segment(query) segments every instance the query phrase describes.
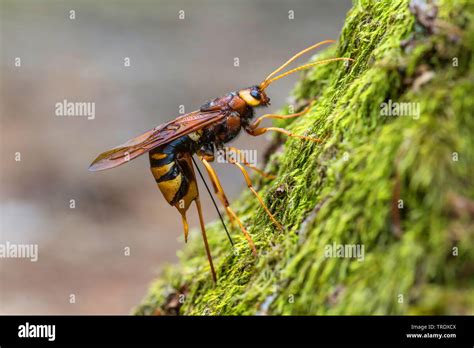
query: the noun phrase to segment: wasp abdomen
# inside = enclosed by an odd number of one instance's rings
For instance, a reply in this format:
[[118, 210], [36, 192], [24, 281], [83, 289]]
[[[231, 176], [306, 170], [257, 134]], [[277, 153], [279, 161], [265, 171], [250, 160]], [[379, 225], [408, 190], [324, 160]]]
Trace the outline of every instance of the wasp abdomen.
[[194, 175], [187, 160], [180, 158], [180, 147], [176, 145], [181, 145], [180, 140], [169, 144], [163, 147], [159, 147], [149, 152], [151, 170], [159, 189], [169, 204], [174, 206], [182, 212], [186, 211], [191, 203], [197, 196], [197, 189]]

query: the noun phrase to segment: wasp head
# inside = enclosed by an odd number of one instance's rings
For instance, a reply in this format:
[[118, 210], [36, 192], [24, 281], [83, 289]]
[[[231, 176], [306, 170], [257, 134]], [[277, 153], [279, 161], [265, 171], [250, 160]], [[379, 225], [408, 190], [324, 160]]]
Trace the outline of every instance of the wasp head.
[[247, 88], [243, 89], [238, 92], [239, 96], [250, 106], [252, 107], [261, 106], [266, 106], [270, 104], [270, 99], [262, 89], [258, 86], [254, 86]]

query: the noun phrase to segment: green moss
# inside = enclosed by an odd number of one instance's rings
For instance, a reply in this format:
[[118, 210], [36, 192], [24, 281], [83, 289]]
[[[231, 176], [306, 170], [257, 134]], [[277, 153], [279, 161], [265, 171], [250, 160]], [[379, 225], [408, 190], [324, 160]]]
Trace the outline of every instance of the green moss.
[[[407, 1], [369, 1], [359, 0], [348, 15], [338, 45], [322, 53], [318, 58], [338, 56], [357, 60], [347, 66], [342, 63], [328, 64], [306, 72], [293, 93], [297, 105], [317, 100], [308, 115], [291, 122], [276, 122], [299, 134], [313, 134], [325, 140], [321, 145], [287, 138], [284, 151], [271, 155], [266, 170], [279, 175], [274, 181], [253, 177], [271, 211], [288, 230], [284, 232], [277, 231], [249, 191], [245, 192], [234, 207], [249, 230], [259, 251], [259, 258], [253, 257], [244, 238], [235, 230], [236, 247], [232, 250], [218, 222], [207, 226], [219, 280], [216, 286], [212, 282], [203, 246], [198, 232], [180, 253], [181, 264], [167, 268], [155, 282], [141, 305], [135, 310], [136, 314], [175, 313], [193, 315], [296, 314], [474, 314], [472, 295], [474, 288], [474, 186], [472, 180], [474, 169], [474, 82], [474, 6], [470, 0], [440, 1], [437, 21], [431, 30], [417, 21]], [[362, 262], [352, 258], [327, 258], [324, 254], [326, 244], [363, 244], [366, 256]], [[414, 103], [420, 107], [420, 117], [381, 117], [381, 104], [388, 101]], [[182, 304], [175, 297], [184, 294]]]

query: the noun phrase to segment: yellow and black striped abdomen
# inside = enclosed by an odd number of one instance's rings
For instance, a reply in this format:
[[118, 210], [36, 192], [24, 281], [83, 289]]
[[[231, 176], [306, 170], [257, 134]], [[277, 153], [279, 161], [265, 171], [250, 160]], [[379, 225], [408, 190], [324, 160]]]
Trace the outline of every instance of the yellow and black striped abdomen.
[[178, 154], [173, 146], [166, 146], [155, 149], [149, 152], [150, 158], [151, 170], [159, 189], [169, 204], [174, 206], [183, 213], [187, 210], [192, 201], [197, 197], [197, 188], [193, 170], [190, 166], [192, 165], [187, 158], [178, 158]]

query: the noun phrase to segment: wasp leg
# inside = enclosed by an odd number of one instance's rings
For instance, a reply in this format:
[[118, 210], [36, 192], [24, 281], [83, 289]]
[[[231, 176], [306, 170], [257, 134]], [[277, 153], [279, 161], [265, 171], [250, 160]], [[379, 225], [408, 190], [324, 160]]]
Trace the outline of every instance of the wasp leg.
[[304, 110], [298, 113], [295, 113], [287, 115], [270, 114], [266, 114], [259, 117], [249, 126], [253, 129], [257, 128], [264, 119], [288, 119], [298, 117], [303, 115], [307, 113], [311, 108], [313, 104], [314, 103], [310, 103]]
[[285, 129], [276, 127], [265, 127], [257, 128], [263, 120], [267, 118], [274, 119], [287, 119], [301, 116], [307, 113], [311, 109], [312, 103], [306, 109], [298, 113], [287, 115], [267, 114], [260, 117], [254, 122], [247, 127], [245, 129], [247, 133], [253, 136], [258, 136], [263, 134], [269, 131], [275, 131], [286, 135], [292, 137], [294, 137], [315, 142], [320, 143], [321, 139], [316, 138], [307, 136], [297, 135]]
[[234, 147], [227, 147], [227, 148], [236, 153], [241, 155], [242, 163], [243, 161], [244, 165], [252, 169], [265, 178], [274, 179], [276, 178], [276, 176], [271, 174], [266, 173], [257, 167], [253, 165], [252, 165], [246, 160], [242, 151]]
[[214, 154], [214, 146], [211, 144], [204, 144], [197, 152], [198, 157], [201, 157], [205, 159], [209, 162], [214, 162], [215, 159]]
[[247, 171], [246, 170], [242, 165], [231, 158], [229, 158], [229, 163], [233, 164], [239, 168], [243, 175], [248, 187], [256, 197], [261, 205], [272, 221], [279, 229], [283, 231], [283, 226], [278, 222], [265, 204], [263, 200], [253, 186]]
[[291, 132], [285, 129], [276, 127], [262, 127], [260, 128], [256, 128], [254, 129], [250, 128], [246, 129], [247, 133], [253, 136], [258, 136], [263, 134], [267, 132], [268, 131], [275, 131], [284, 134], [288, 136], [315, 142], [317, 143], [321, 143], [322, 141], [321, 139], [308, 136], [298, 135]]
[[206, 169], [219, 199], [224, 206], [226, 211], [238, 224], [247, 241], [251, 248], [254, 255], [256, 256], [257, 252], [253, 241], [248, 232], [245, 228], [240, 220], [235, 213], [230, 207], [229, 203], [218, 178], [216, 173], [207, 160], [203, 158], [199, 157]]
[[[215, 158], [214, 153], [214, 147], [211, 145], [204, 145], [202, 148], [197, 151], [197, 154], [200, 159], [204, 159], [208, 162], [214, 162]], [[227, 198], [221, 189], [221, 192], [212, 180], [212, 184], [217, 195], [219, 196], [222, 192], [223, 196], [218, 198], [222, 201], [220, 202], [224, 201], [228, 202]], [[226, 214], [227, 214], [232, 226], [235, 227], [236, 223], [233, 216], [226, 210]]]
[[215, 283], [217, 280], [212, 258], [209, 246], [202, 213], [202, 209], [199, 198], [198, 196], [195, 200], [196, 205], [198, 212], [203, 239], [204, 242], [207, 255], [211, 270], [213, 280], [214, 280]]
[[189, 226], [187, 221], [186, 214], [184, 211], [182, 214], [181, 212], [183, 227], [184, 231], [184, 235], [185, 243], [187, 243], [188, 237]]
[[[224, 206], [225, 207], [229, 206], [228, 200], [221, 186], [220, 187], [216, 186], [221, 184], [220, 183], [217, 179], [217, 183], [213, 180], [211, 180], [211, 182], [215, 192], [220, 200]], [[197, 154], [199, 159], [204, 163], [205, 160], [207, 164], [207, 165], [205, 165], [209, 175], [212, 178], [208, 168], [207, 169], [208, 164], [210, 168], [209, 162], [213, 162], [214, 160], [214, 155], [204, 153], [204, 152], [200, 150]], [[228, 217], [233, 227], [235, 227], [236, 223], [234, 216], [230, 213], [228, 209], [226, 208], [225, 210]]]

